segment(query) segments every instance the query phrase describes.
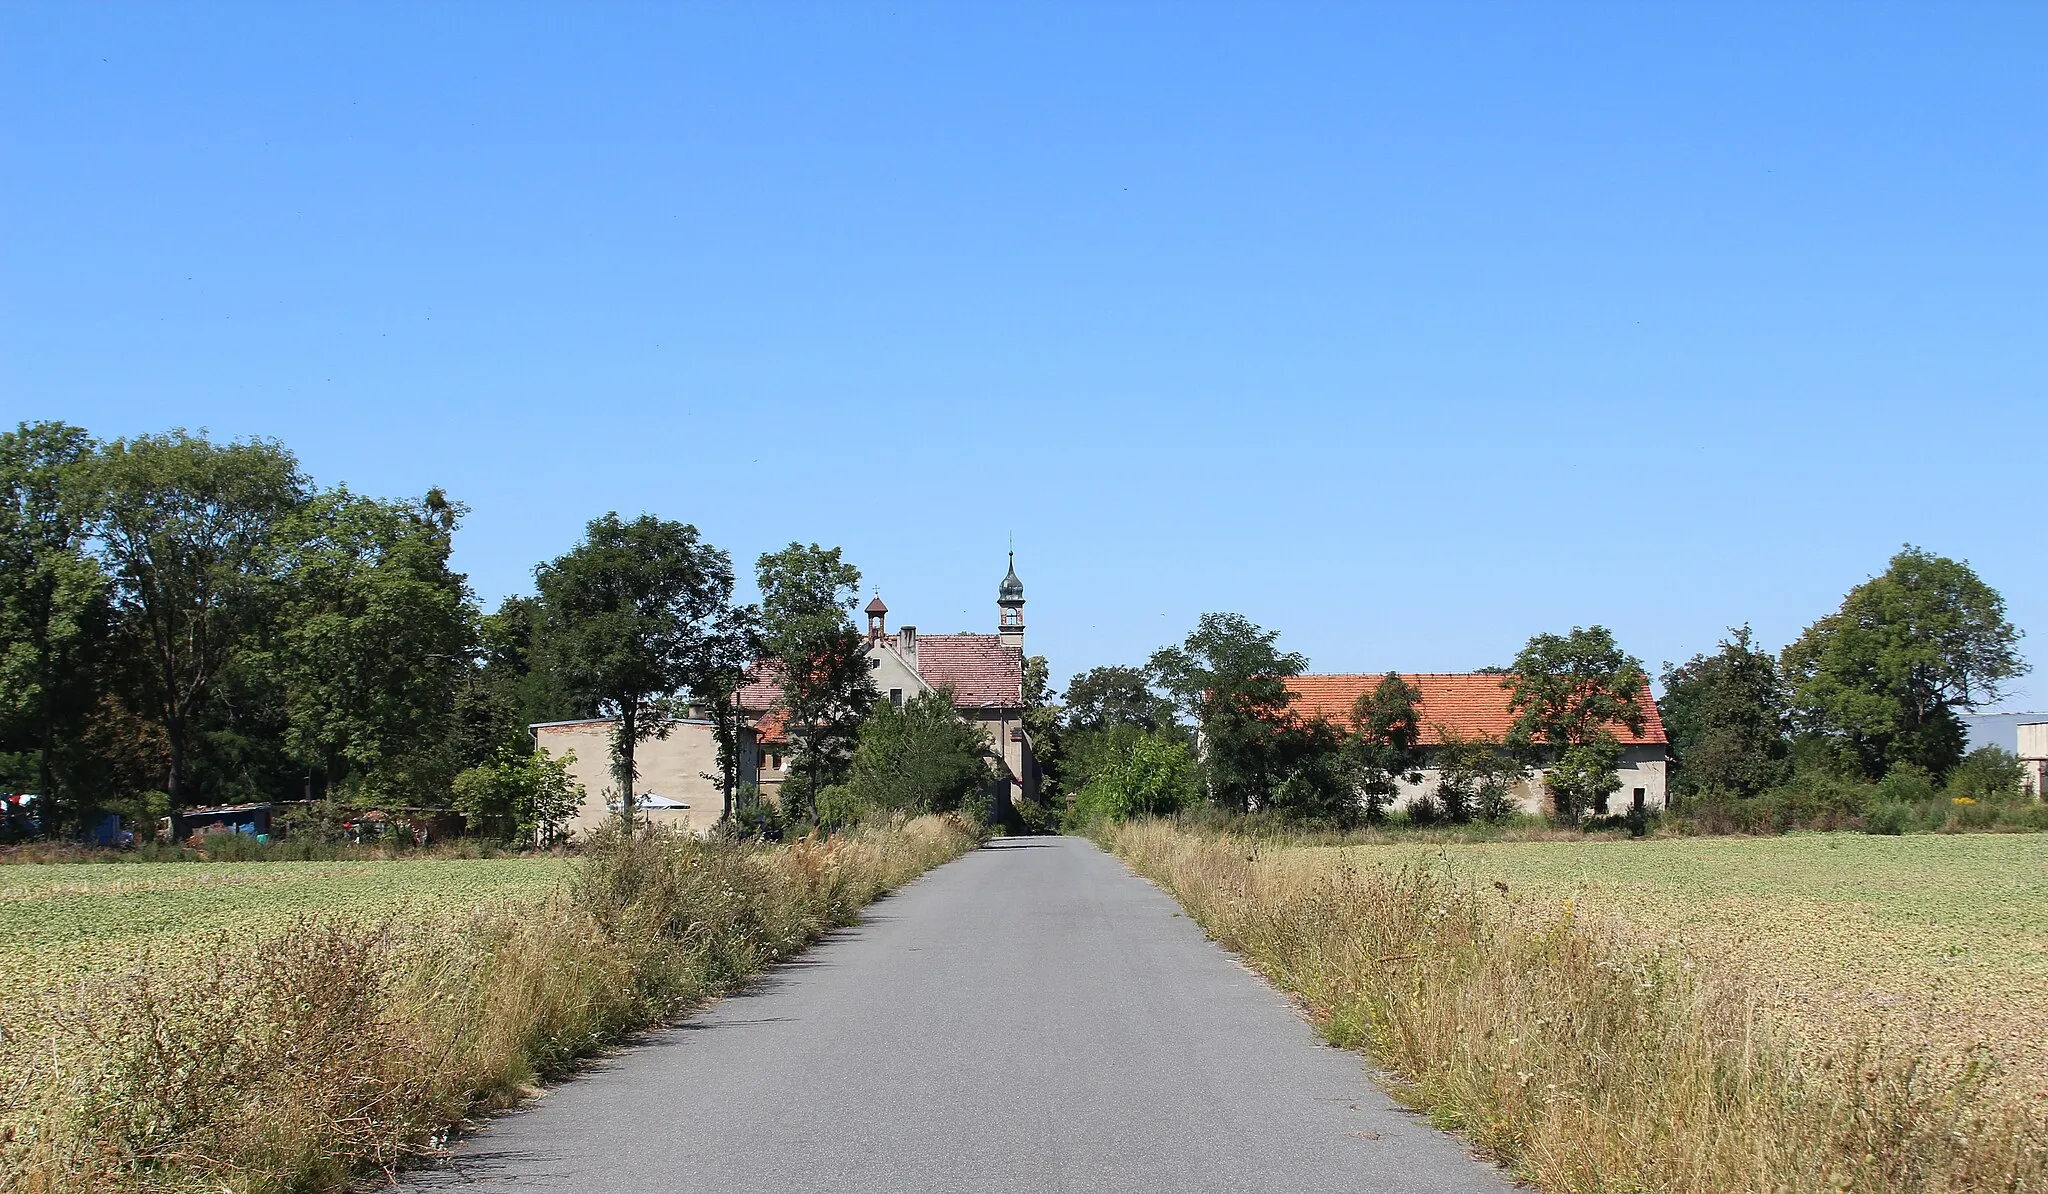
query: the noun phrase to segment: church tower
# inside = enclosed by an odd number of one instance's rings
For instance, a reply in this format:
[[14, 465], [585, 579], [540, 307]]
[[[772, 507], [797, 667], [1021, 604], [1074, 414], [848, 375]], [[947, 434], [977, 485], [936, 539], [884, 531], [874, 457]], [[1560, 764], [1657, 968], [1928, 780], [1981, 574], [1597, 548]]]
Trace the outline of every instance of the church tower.
[[1024, 647], [1024, 633], [1023, 608], [1025, 603], [1024, 588], [1014, 569], [1014, 551], [1011, 551], [1008, 573], [999, 586], [998, 604], [1000, 609], [999, 634], [1002, 645], [1016, 648], [1021, 655]]

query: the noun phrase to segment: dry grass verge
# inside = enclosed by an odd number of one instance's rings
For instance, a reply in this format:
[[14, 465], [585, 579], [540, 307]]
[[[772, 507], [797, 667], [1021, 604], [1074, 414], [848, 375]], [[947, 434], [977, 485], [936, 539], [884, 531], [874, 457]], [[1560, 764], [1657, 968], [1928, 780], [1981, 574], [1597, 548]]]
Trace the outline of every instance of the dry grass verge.
[[11, 1019], [0, 1054], [0, 1185], [32, 1194], [144, 1191], [310, 1191], [342, 1188], [354, 1174], [432, 1153], [464, 1116], [517, 1099], [535, 1080], [562, 1072], [578, 1058], [736, 987], [832, 928], [853, 922], [863, 904], [976, 845], [977, 837], [958, 819], [927, 817], [774, 848], [664, 836], [611, 846], [582, 861], [563, 893], [426, 924], [305, 917], [257, 945], [221, 939], [203, 951], [71, 984]]
[[1817, 1054], [1760, 1011], [1738, 977], [1705, 969], [1682, 951], [1642, 947], [1577, 918], [1571, 905], [1526, 906], [1498, 889], [1466, 886], [1424, 867], [1360, 869], [1338, 851], [1314, 860], [1230, 836], [1194, 834], [1160, 822], [1106, 829], [1105, 845], [1174, 894], [1210, 935], [1305, 1003], [1319, 1028], [1335, 1044], [1363, 1048], [1398, 1077], [1397, 1094], [1499, 1158], [1520, 1176], [1552, 1191], [1716, 1194], [1739, 1191], [1971, 1192], [2048, 1190], [2048, 1141], [2040, 1111], [1985, 1090], [1981, 1071], [1929, 1068], [1914, 1050], [1873, 1042]]

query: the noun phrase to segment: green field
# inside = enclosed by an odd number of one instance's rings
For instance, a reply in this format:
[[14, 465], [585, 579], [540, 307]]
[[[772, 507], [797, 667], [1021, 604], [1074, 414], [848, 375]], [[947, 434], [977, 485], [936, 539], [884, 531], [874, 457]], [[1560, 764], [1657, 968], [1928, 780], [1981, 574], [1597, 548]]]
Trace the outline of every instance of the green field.
[[1367, 866], [1423, 862], [1483, 884], [1502, 882], [1537, 915], [1570, 901], [1575, 915], [1603, 920], [1644, 941], [1680, 941], [1697, 956], [1740, 969], [1768, 1004], [1812, 1040], [1832, 1042], [1881, 1030], [1888, 1040], [1960, 1051], [1981, 1042], [2001, 1061], [2005, 1080], [2048, 1099], [2048, 835], [1918, 835], [1798, 834], [1785, 837], [1543, 842], [1434, 846], [1377, 845], [1342, 848]]
[[173, 956], [220, 939], [257, 940], [304, 916], [338, 915], [371, 919], [443, 919], [469, 909], [539, 898], [563, 882], [569, 864], [561, 859], [479, 859], [475, 860], [21, 865], [0, 866], [0, 996], [93, 971], [116, 968], [144, 955]]

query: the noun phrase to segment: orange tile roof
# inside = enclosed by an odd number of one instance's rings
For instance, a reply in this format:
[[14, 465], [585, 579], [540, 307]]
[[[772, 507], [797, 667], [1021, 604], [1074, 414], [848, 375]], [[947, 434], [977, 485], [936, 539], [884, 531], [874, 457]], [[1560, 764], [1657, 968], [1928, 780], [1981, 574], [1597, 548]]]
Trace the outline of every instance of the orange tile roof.
[[[1509, 707], [1510, 695], [1501, 683], [1509, 677], [1488, 673], [1402, 673], [1402, 678], [1422, 692], [1418, 705], [1422, 745], [1441, 745], [1445, 728], [1464, 738], [1504, 738], [1515, 719]], [[1360, 696], [1376, 688], [1384, 674], [1301, 675], [1288, 679], [1288, 688], [1295, 696], [1293, 710], [1306, 719], [1320, 715], [1338, 726], [1349, 726], [1353, 707]], [[1662, 745], [1668, 742], [1655, 701], [1646, 681], [1640, 699], [1644, 715], [1640, 734], [1619, 723], [1610, 727], [1623, 745]]]
[[787, 730], [788, 717], [786, 711], [781, 709], [771, 709], [755, 722], [757, 740], [764, 745], [785, 744], [789, 741]]

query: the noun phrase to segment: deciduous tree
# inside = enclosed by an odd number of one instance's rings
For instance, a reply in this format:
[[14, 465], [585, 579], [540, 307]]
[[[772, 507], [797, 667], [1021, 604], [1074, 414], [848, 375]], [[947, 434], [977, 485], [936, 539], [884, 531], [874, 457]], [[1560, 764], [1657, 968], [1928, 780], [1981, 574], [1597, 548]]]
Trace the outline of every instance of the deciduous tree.
[[762, 596], [762, 639], [768, 654], [779, 663], [783, 688], [781, 702], [796, 737], [797, 756], [790, 777], [781, 785], [785, 816], [796, 821], [812, 816], [818, 790], [842, 776], [850, 761], [860, 725], [873, 706], [875, 693], [861, 636], [855, 629], [850, 616], [859, 594], [860, 572], [842, 558], [840, 549], [793, 543], [781, 551], [761, 555], [756, 566], [757, 583]]
[[253, 648], [277, 601], [277, 531], [306, 499], [307, 485], [292, 454], [275, 441], [251, 440], [221, 444], [181, 430], [108, 443], [92, 469], [102, 508], [96, 531], [99, 556], [114, 579], [118, 620], [139, 662], [139, 703], [162, 728], [168, 756], [166, 791], [173, 809], [186, 805], [194, 726], [204, 716], [227, 669]]
[[628, 523], [612, 512], [589, 523], [584, 543], [536, 571], [544, 611], [543, 644], [566, 691], [616, 720], [613, 761], [622, 821], [629, 831], [637, 824], [635, 750], [641, 741], [665, 736], [673, 723], [678, 696], [703, 683], [710, 667], [709, 649], [730, 606], [734, 581], [729, 555], [701, 541], [695, 526], [644, 515]]
[[1389, 673], [1369, 692], [1360, 695], [1351, 712], [1351, 732], [1345, 744], [1345, 755], [1368, 820], [1378, 821], [1399, 792], [1400, 782], [1419, 783], [1422, 758], [1420, 743], [1422, 729], [1417, 708], [1422, 692], [1397, 674]]
[[442, 748], [450, 734], [456, 691], [474, 642], [475, 626], [463, 577], [449, 569], [452, 536], [463, 510], [435, 489], [418, 501], [387, 502], [336, 490], [316, 495], [286, 523], [280, 577], [284, 592], [271, 659], [282, 688], [289, 721], [285, 741], [296, 757], [319, 770], [329, 791], [345, 783], [417, 804], [439, 804], [455, 771]]
[[1285, 682], [1307, 667], [1304, 655], [1276, 650], [1277, 632], [1267, 632], [1237, 613], [1205, 613], [1181, 645], [1159, 649], [1151, 658], [1150, 669], [1159, 686], [1175, 698], [1181, 710], [1200, 728], [1204, 768], [1212, 801], [1240, 813], [1266, 804], [1276, 787], [1290, 775], [1289, 741], [1292, 695]]
[[1958, 714], [2000, 699], [2006, 682], [2027, 671], [2015, 648], [2020, 634], [2006, 618], [2004, 599], [1963, 563], [1907, 546], [1892, 558], [1886, 572], [1851, 590], [1837, 612], [1811, 625], [1782, 655], [1783, 668], [1793, 687], [1792, 703], [1802, 730], [1835, 739], [1857, 760], [1867, 778], [1879, 778], [1895, 764], [1910, 763], [1942, 775], [1962, 758], [1965, 738]]
[[1720, 791], [1741, 797], [1755, 796], [1790, 776], [1787, 708], [1784, 688], [1773, 656], [1754, 647], [1749, 626], [1734, 629], [1714, 655], [1698, 655], [1676, 668], [1667, 665], [1662, 675], [1666, 693], [1659, 706], [1677, 764], [1671, 785], [1680, 794]]
[[1154, 691], [1150, 675], [1142, 667], [1111, 665], [1092, 668], [1073, 676], [1064, 694], [1064, 722], [1068, 729], [1080, 731], [1099, 730], [1115, 726], [1129, 726], [1148, 732], [1157, 731], [1172, 722], [1173, 702]]
[[1616, 773], [1623, 749], [1613, 727], [1620, 724], [1640, 733], [1644, 714], [1641, 702], [1647, 680], [1640, 663], [1620, 650], [1606, 627], [1574, 628], [1569, 635], [1538, 634], [1519, 652], [1502, 686], [1510, 691], [1510, 708], [1517, 715], [1508, 736], [1508, 745], [1526, 757], [1547, 764], [1545, 780], [1558, 819], [1569, 823], [1621, 785]]
[[106, 576], [85, 549], [97, 506], [84, 473], [95, 447], [84, 430], [58, 422], [24, 423], [0, 436], [0, 753], [23, 748], [32, 757], [43, 822], [52, 829], [75, 793], [60, 791], [58, 759], [78, 744], [100, 696], [101, 665], [107, 640], [109, 587]]

